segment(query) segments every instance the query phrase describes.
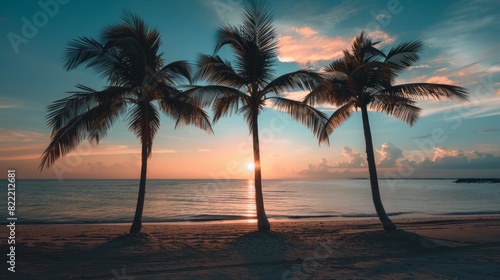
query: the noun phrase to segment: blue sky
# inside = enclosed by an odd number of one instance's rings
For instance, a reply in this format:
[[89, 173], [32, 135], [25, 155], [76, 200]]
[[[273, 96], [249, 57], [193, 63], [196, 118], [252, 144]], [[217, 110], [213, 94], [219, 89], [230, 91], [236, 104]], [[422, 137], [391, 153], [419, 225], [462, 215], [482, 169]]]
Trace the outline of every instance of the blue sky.
[[[281, 0], [272, 2], [280, 44], [276, 75], [306, 67], [318, 70], [340, 54], [363, 29], [386, 48], [403, 41], [422, 40], [426, 46], [417, 65], [400, 76], [399, 83], [422, 82], [448, 83], [466, 87], [472, 96], [469, 103], [418, 101], [424, 109], [421, 119], [412, 127], [382, 114], [370, 113], [380, 177], [475, 177], [498, 176], [500, 169], [500, 40], [498, 34], [498, 20], [500, 16], [500, 2], [492, 0], [470, 1], [303, 1]], [[121, 11], [125, 9], [132, 11], [161, 32], [163, 57], [166, 61], [187, 60], [193, 62], [199, 53], [213, 53], [216, 28], [226, 24], [239, 24], [240, 0], [147, 1], [69, 1], [36, 1], [0, 2], [0, 50], [2, 54], [0, 94], [0, 169], [15, 168], [26, 178], [137, 178], [139, 173], [139, 141], [128, 131], [125, 122], [119, 122], [99, 146], [84, 144], [68, 157], [60, 160], [58, 166], [40, 173], [36, 170], [41, 153], [49, 142], [50, 130], [45, 124], [46, 106], [55, 100], [65, 97], [75, 84], [83, 84], [98, 89], [106, 83], [93, 72], [82, 68], [67, 72], [62, 69], [62, 55], [68, 41], [79, 36], [97, 37], [102, 27], [120, 22]], [[332, 135], [330, 146], [320, 146], [308, 130], [280, 113], [269, 110], [260, 118], [264, 178], [336, 178], [367, 177], [360, 115], [356, 114]], [[248, 129], [240, 115], [221, 120], [214, 127], [215, 135], [209, 135], [191, 126], [174, 131], [172, 121], [162, 118], [162, 127], [155, 143], [149, 171], [150, 178], [248, 178], [252, 172], [247, 166], [252, 159]], [[304, 92], [289, 93], [291, 98], [300, 98]], [[223, 50], [221, 56], [231, 59], [230, 54]], [[329, 114], [335, 108], [322, 107]]]

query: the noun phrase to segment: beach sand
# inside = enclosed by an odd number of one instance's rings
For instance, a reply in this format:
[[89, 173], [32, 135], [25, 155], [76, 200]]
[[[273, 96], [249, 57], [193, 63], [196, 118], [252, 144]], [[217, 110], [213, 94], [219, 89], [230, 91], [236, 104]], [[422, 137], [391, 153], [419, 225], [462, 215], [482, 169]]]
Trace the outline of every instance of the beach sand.
[[[16, 229], [16, 274], [8, 272], [4, 261], [4, 272], [0, 273], [14, 279], [114, 279], [118, 280], [143, 279], [500, 279], [500, 215], [482, 216], [394, 219], [401, 230], [394, 232], [384, 232], [376, 219], [325, 221], [276, 221], [272, 222], [273, 232], [266, 234], [255, 232], [255, 223], [155, 224], [144, 224], [143, 231], [149, 233], [133, 238], [122, 236], [128, 232], [129, 225], [19, 225]], [[8, 248], [2, 241], [1, 251], [4, 258]], [[6, 232], [4, 228], [1, 239], [6, 241]]]

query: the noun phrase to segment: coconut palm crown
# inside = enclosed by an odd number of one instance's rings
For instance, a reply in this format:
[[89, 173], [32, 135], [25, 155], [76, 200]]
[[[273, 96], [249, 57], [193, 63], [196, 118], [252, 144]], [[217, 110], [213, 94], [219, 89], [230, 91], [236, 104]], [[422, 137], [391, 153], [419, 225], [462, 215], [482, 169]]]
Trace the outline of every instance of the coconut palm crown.
[[108, 86], [101, 90], [94, 90], [88, 86], [77, 85], [77, 91], [71, 92], [70, 96], [53, 102], [48, 108], [48, 125], [52, 128], [51, 141], [41, 157], [40, 170], [51, 166], [59, 159], [75, 149], [82, 141], [88, 140], [97, 144], [110, 131], [115, 121], [122, 115], [129, 128], [141, 141], [141, 167], [139, 192], [135, 215], [130, 232], [137, 233], [141, 232], [148, 158], [152, 155], [153, 141], [160, 127], [160, 113], [162, 112], [174, 120], [176, 128], [185, 125], [194, 125], [208, 132], [212, 132], [209, 118], [205, 111], [196, 105], [191, 97], [176, 88], [176, 84], [184, 81], [191, 82], [190, 70], [186, 61], [177, 61], [165, 65], [160, 52], [161, 37], [157, 30], [149, 28], [142, 19], [125, 11], [122, 23], [104, 28], [99, 40], [83, 36], [70, 42], [64, 54], [65, 70], [71, 70], [81, 66], [95, 70], [99, 75], [107, 80]]

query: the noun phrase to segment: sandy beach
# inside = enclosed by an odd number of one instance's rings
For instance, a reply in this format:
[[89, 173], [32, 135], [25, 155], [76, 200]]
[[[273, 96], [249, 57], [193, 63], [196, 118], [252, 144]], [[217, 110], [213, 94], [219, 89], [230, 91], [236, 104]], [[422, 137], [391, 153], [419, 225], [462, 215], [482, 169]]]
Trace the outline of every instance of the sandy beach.
[[[134, 238], [124, 237], [129, 230], [129, 225], [18, 225], [16, 235], [16, 271], [14, 279], [254, 279], [498, 279], [500, 275], [500, 215], [456, 217], [395, 219], [401, 230], [394, 232], [381, 231], [377, 219], [367, 219], [332, 221], [274, 221], [272, 233], [265, 234], [256, 232], [254, 223], [182, 224], [145, 224], [143, 231], [148, 233]], [[14, 276], [11, 272], [5, 271], [2, 275]], [[3, 253], [8, 249], [4, 243], [1, 248]], [[6, 237], [3, 229], [2, 240]]]

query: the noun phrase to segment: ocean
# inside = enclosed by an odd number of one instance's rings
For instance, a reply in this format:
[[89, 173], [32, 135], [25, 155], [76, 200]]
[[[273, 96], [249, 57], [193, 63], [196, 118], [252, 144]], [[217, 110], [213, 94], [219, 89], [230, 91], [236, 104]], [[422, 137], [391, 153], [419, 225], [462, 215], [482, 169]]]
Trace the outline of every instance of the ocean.
[[[138, 180], [17, 180], [16, 185], [16, 210], [17, 224], [74, 223], [131, 223], [134, 215], [138, 189]], [[254, 189], [252, 180], [148, 180], [143, 218], [143, 222], [197, 222], [252, 221], [255, 217]], [[263, 186], [266, 211], [270, 220], [295, 219], [336, 219], [376, 217], [371, 197], [369, 181], [364, 179], [299, 180], [263, 180]], [[408, 217], [443, 216], [487, 214], [500, 214], [500, 184], [471, 183], [467, 184], [458, 184], [451, 180], [384, 180], [380, 181], [382, 198], [387, 212], [393, 217]], [[7, 216], [7, 206], [4, 211], [0, 211], [0, 218], [4, 220]], [[3, 201], [7, 202], [7, 191], [4, 187]]]

